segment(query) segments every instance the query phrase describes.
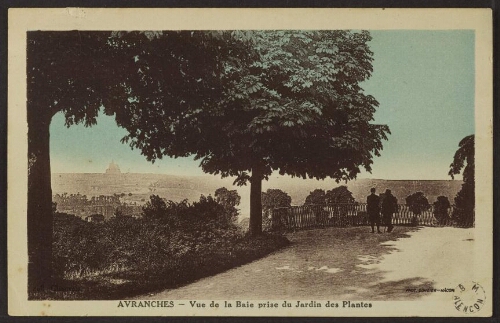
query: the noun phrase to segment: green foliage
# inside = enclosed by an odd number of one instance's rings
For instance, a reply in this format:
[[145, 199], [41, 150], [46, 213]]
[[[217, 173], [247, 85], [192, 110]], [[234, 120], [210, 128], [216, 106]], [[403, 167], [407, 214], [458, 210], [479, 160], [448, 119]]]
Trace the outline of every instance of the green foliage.
[[261, 195], [263, 214], [264, 213], [262, 220], [264, 230], [269, 230], [271, 227], [271, 220], [272, 210], [276, 208], [286, 207], [290, 207], [291, 203], [291, 197], [285, 192], [279, 189], [269, 189], [265, 192], [262, 192]]
[[416, 215], [419, 215], [424, 211], [428, 210], [430, 207], [428, 200], [422, 192], [416, 192], [406, 197], [406, 204], [411, 212]]
[[[73, 217], [89, 230], [93, 230], [95, 234], [106, 238], [99, 240], [100, 247], [108, 250], [104, 257], [94, 257], [100, 262], [85, 263], [79, 257], [82, 253], [78, 248], [86, 237], [78, 235], [69, 240], [75, 231], [69, 221], [56, 221], [54, 230], [59, 233], [54, 250], [61, 274], [66, 280], [57, 280], [64, 286], [72, 287], [72, 291], [44, 294], [37, 296], [46, 299], [121, 299], [177, 287], [203, 277], [210, 276], [259, 258], [288, 244], [288, 240], [280, 235], [262, 235], [255, 239], [244, 237], [236, 230], [215, 230], [204, 232], [171, 231], [168, 226], [156, 222], [129, 218], [113, 219], [101, 225], [96, 226]], [[115, 284], [109, 282], [116, 279], [125, 283]], [[71, 270], [66, 264], [74, 264], [75, 270]], [[66, 259], [60, 256], [66, 252]]]
[[355, 203], [355, 200], [351, 193], [346, 186], [340, 186], [329, 190], [325, 194], [325, 191], [320, 189], [316, 189], [307, 196], [304, 205], [313, 207], [311, 209], [315, 217], [317, 223], [323, 225], [327, 222], [328, 213], [323, 206], [330, 205], [334, 205], [332, 211], [335, 216], [346, 216], [352, 207], [345, 204], [351, 204]]
[[455, 203], [455, 207], [452, 214], [452, 218], [461, 225], [468, 226], [474, 226], [475, 218], [475, 152], [474, 135], [470, 135], [462, 139], [459, 144], [459, 147], [454, 156], [454, 160], [450, 166], [449, 174], [452, 178], [463, 170], [462, 178], [464, 182], [460, 191], [459, 191], [454, 199]]
[[159, 219], [165, 217], [167, 213], [167, 206], [165, 201], [157, 195], [151, 195], [150, 197], [150, 201], [147, 201], [145, 205], [143, 207], [143, 214], [144, 218], [149, 219]]
[[464, 182], [473, 183], [475, 180], [475, 174], [474, 170], [475, 166], [475, 156], [474, 135], [470, 135], [465, 137], [460, 141], [458, 150], [455, 153], [453, 161], [450, 165], [450, 169], [448, 175], [454, 178], [454, 175], [460, 174], [463, 168], [463, 173], [462, 175]]
[[114, 61], [113, 57], [104, 45], [107, 33], [82, 33], [75, 31], [61, 33], [61, 32], [32, 31], [27, 34], [27, 77], [28, 100], [27, 105], [29, 113], [52, 116], [59, 111], [65, 113], [67, 126], [82, 122], [87, 126], [94, 124], [100, 107], [102, 98], [106, 96], [106, 89], [107, 81], [104, 76], [121, 61]]
[[228, 190], [227, 188], [223, 187], [218, 189], [215, 192], [215, 196], [218, 203], [220, 203], [225, 206], [229, 206], [234, 207], [238, 206], [240, 204], [241, 198], [237, 192], [236, 190]]
[[460, 225], [470, 227], [474, 226], [475, 222], [475, 187], [474, 183], [463, 183], [461, 190], [457, 194], [454, 200], [455, 202], [455, 206], [452, 214], [452, 218]]
[[232, 205], [219, 203], [210, 196], [206, 197], [202, 195], [199, 200], [190, 204], [185, 200], [180, 202], [166, 201], [153, 194], [143, 208], [143, 216], [140, 220], [129, 217], [117, 216], [104, 223], [88, 223], [76, 217], [67, 215], [58, 216], [54, 226], [55, 230], [55, 264], [61, 276], [82, 277], [97, 272], [129, 272], [138, 271], [152, 273], [183, 263], [189, 263], [202, 254], [234, 243], [242, 237], [241, 232], [235, 224], [237, 213]]
[[129, 143], [131, 147], [139, 149], [148, 160], [153, 161], [165, 155], [173, 157], [186, 156], [196, 153], [198, 142], [203, 137], [202, 130], [203, 122], [211, 122], [217, 102], [223, 98], [225, 84], [222, 79], [230, 66], [241, 64], [250, 52], [246, 40], [241, 40], [241, 36], [228, 32], [172, 31], [162, 32], [152, 39], [135, 32], [119, 33], [110, 42], [113, 48], [129, 59], [124, 72], [127, 77], [120, 76], [120, 82], [123, 82], [123, 89], [127, 94], [126, 108], [109, 112], [115, 114], [117, 123], [128, 130], [128, 135], [121, 141]]
[[196, 201], [191, 204], [186, 200], [180, 202], [166, 201], [156, 195], [151, 195], [150, 200], [143, 206], [143, 216], [145, 220], [158, 221], [162, 223], [167, 224], [174, 229], [194, 227], [201, 230], [203, 226], [212, 225], [224, 227], [232, 226], [238, 215], [238, 211], [233, 204], [239, 201], [239, 196], [229, 191], [225, 198], [221, 195], [223, 190], [218, 189], [218, 197], [222, 199], [219, 202], [210, 196], [201, 195], [199, 201]]
[[119, 218], [124, 217], [123, 211], [121, 209], [117, 208], [116, 207], [114, 214], [115, 217]]
[[233, 44], [249, 42], [238, 40], [228, 32], [196, 32], [186, 31], [156, 32], [122, 32], [68, 31], [64, 32], [40, 31], [28, 32], [28, 109], [40, 109], [52, 115], [60, 111], [65, 114], [67, 126], [83, 122], [87, 126], [94, 125], [99, 111], [103, 106], [107, 115], [115, 114], [119, 125], [125, 122], [130, 126], [139, 126], [133, 110], [137, 107], [139, 97], [141, 106], [156, 105], [175, 106], [178, 113], [178, 103], [188, 105], [201, 102], [203, 94], [207, 100], [211, 100], [211, 93], [220, 93], [219, 75], [223, 70], [220, 61], [227, 59], [230, 50], [234, 52], [238, 50]]
[[355, 200], [353, 196], [352, 197], [352, 192], [349, 191], [347, 187], [343, 185], [332, 189], [326, 192], [325, 196], [327, 200], [327, 204], [351, 204], [355, 202]]
[[270, 210], [274, 208], [285, 207], [289, 207], [291, 204], [291, 197], [285, 192], [279, 189], [269, 189], [265, 192], [262, 192], [262, 206], [264, 210]]
[[447, 220], [449, 219], [448, 212], [448, 211], [451, 207], [451, 205], [447, 197], [443, 196], [438, 196], [436, 201], [433, 203], [434, 207], [433, 212], [434, 216], [439, 223], [446, 224]]
[[320, 225], [325, 225], [328, 218], [329, 213], [325, 210], [324, 206], [326, 206], [328, 201], [327, 197], [324, 190], [320, 189], [315, 189], [314, 191], [310, 192], [310, 194], [306, 197], [305, 201], [304, 206], [309, 206], [308, 209], [312, 211], [316, 221]]
[[236, 219], [238, 213], [236, 209], [232, 205], [228, 204], [223, 204], [217, 201], [211, 196], [206, 197], [202, 195], [199, 201], [192, 204], [192, 211], [188, 213], [187, 218], [191, 218], [195, 221], [215, 221], [219, 225], [224, 227], [231, 226]]
[[[217, 58], [219, 65], [213, 65], [210, 59], [213, 46], [202, 47], [208, 51], [206, 64], [194, 53], [176, 64], [182, 72], [181, 86], [173, 83], [170, 76], [161, 73], [171, 73], [173, 67], [161, 67], [157, 62], [164, 51], [156, 43], [161, 40], [153, 40], [147, 55], [140, 53], [135, 64], [141, 71], [141, 75], [131, 74], [139, 80], [131, 81], [131, 91], [136, 98], [123, 117], [117, 115], [118, 122], [130, 132], [124, 139], [133, 147], [139, 149], [151, 161], [166, 155], [174, 157], [192, 154], [199, 160], [204, 171], [225, 176], [238, 176], [237, 183], [244, 184], [249, 178], [248, 173], [258, 166], [262, 169], [262, 176], [267, 176], [274, 170], [294, 176], [322, 178], [329, 176], [336, 179], [352, 179], [360, 172], [360, 166], [370, 170], [372, 155], [379, 155], [383, 141], [389, 131], [386, 126], [370, 125], [377, 102], [373, 97], [364, 94], [359, 84], [370, 76], [372, 56], [367, 44], [370, 39], [369, 32], [333, 31], [251, 31], [242, 36], [235, 34], [223, 36], [222, 57]], [[164, 33], [162, 37], [177, 39], [183, 36], [187, 46], [191, 45], [191, 35]], [[193, 84], [187, 85], [190, 90], [180, 89], [189, 78], [201, 88], [193, 88]], [[221, 68], [215, 73], [218, 80], [214, 80], [214, 67]], [[190, 97], [182, 97], [183, 93], [189, 93]], [[128, 45], [126, 36], [122, 41]]]
[[82, 276], [89, 273], [93, 270], [103, 270], [108, 264], [102, 261], [108, 257], [110, 250], [109, 245], [106, 241], [106, 235], [100, 229], [100, 224], [86, 222], [72, 215], [56, 213], [54, 220], [54, 262], [57, 275], [62, 276], [66, 273], [72, 273], [77, 276]]
[[336, 187], [326, 192], [321, 189], [317, 189], [310, 193], [306, 198], [304, 205], [316, 205], [339, 204], [351, 204], [356, 202], [352, 194], [346, 186], [342, 185], [343, 186]]
[[229, 214], [233, 221], [236, 221], [239, 212], [236, 207], [240, 204], [241, 198], [236, 190], [229, 190], [223, 187], [216, 190], [214, 195], [217, 203], [221, 204]]
[[324, 190], [320, 189], [315, 189], [314, 191], [310, 192], [310, 194], [306, 197], [304, 205], [326, 205], [326, 195]]

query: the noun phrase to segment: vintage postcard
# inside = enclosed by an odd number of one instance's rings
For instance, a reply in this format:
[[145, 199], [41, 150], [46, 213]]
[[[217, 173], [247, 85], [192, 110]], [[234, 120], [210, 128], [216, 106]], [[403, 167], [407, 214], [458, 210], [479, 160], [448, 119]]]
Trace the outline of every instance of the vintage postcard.
[[181, 9], [30, 8], [9, 10], [8, 52], [8, 312], [15, 316], [130, 316], [487, 317], [492, 315], [493, 239], [492, 11], [488, 9]]

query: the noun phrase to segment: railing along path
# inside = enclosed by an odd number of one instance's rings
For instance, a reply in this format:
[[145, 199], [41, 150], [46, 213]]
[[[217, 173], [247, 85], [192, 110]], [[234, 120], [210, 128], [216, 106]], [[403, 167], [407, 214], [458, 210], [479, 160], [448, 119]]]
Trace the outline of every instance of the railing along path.
[[[296, 206], [276, 208], [267, 213], [267, 220], [263, 221], [269, 230], [292, 230], [323, 227], [342, 227], [370, 225], [366, 208], [366, 203], [338, 203], [340, 204]], [[458, 221], [452, 218], [453, 213], [456, 208], [454, 205], [447, 209], [446, 212], [436, 213], [432, 205], [418, 214], [413, 213], [407, 205], [398, 204], [398, 211], [392, 215], [392, 224], [397, 225], [449, 226], [466, 227], [474, 227], [474, 221]], [[381, 217], [381, 225], [383, 225], [382, 216]]]

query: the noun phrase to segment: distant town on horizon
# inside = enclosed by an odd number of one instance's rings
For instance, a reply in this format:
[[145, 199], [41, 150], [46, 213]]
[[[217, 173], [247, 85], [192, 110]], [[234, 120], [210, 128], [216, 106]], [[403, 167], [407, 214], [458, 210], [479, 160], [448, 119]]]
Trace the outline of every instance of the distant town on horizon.
[[[122, 172], [120, 168], [118, 163], [115, 163], [114, 158], [108, 166], [102, 173], [98, 172], [52, 172], [52, 176], [63, 174], [92, 174], [115, 175], [136, 174], [169, 176], [176, 177], [220, 177], [219, 175], [206, 174], [200, 175], [185, 175], [183, 174], [179, 175], [167, 172], [132, 172], [130, 171]], [[463, 182], [459, 175], [454, 178], [446, 179], [393, 179], [381, 178], [361, 177], [348, 181], [371, 180], [394, 181], [444, 181]], [[294, 180], [316, 181], [318, 182], [331, 180], [330, 178], [326, 178], [321, 180], [311, 179], [305, 179], [298, 177], [292, 177], [288, 175], [278, 175], [279, 177], [284, 178], [288, 178]], [[269, 179], [276, 178], [276, 176], [270, 176]], [[338, 184], [342, 185], [343, 181]]]
[[[122, 173], [118, 162], [112, 160], [102, 173], [52, 173], [52, 194], [81, 194], [90, 197], [122, 195], [120, 199], [123, 203], [133, 205], [143, 205], [154, 194], [166, 199], [178, 202], [183, 200], [196, 201], [203, 195], [207, 196], [213, 195], [216, 189], [223, 187], [230, 189], [236, 189], [241, 197], [240, 209], [242, 218], [248, 216], [249, 203], [247, 191], [250, 187], [246, 186], [239, 187], [233, 184], [233, 178], [224, 178], [214, 175], [196, 176], [153, 173]], [[302, 205], [309, 193], [316, 189], [330, 190], [335, 187], [346, 186], [352, 193], [356, 201], [364, 202], [372, 187], [376, 187], [380, 193], [389, 188], [402, 204], [408, 195], [420, 191], [424, 193], [432, 204], [441, 195], [445, 196], [452, 202], [464, 181], [458, 179], [440, 180], [403, 180], [360, 178], [351, 181], [338, 183], [331, 179], [318, 180], [310, 179], [292, 178], [288, 176], [271, 176], [268, 180], [263, 182], [263, 192], [269, 188], [280, 189], [290, 195], [293, 205]]]

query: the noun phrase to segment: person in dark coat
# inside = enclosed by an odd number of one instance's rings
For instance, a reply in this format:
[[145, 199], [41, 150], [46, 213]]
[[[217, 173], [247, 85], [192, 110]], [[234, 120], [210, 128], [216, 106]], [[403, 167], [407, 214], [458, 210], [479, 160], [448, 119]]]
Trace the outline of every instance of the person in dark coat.
[[370, 232], [374, 233], [374, 227], [376, 224], [377, 228], [377, 232], [381, 234], [380, 227], [380, 198], [379, 196], [375, 194], [376, 189], [375, 188], [371, 188], [371, 193], [367, 198], [367, 211], [372, 231]]
[[381, 208], [382, 218], [384, 225], [387, 226], [387, 232], [391, 232], [392, 231], [394, 226], [392, 224], [392, 214], [398, 211], [398, 205], [397, 198], [391, 194], [391, 190], [387, 189], [382, 200]]

